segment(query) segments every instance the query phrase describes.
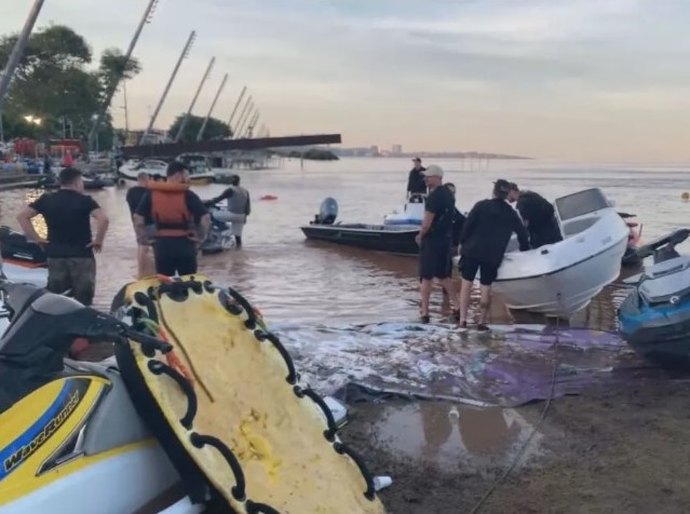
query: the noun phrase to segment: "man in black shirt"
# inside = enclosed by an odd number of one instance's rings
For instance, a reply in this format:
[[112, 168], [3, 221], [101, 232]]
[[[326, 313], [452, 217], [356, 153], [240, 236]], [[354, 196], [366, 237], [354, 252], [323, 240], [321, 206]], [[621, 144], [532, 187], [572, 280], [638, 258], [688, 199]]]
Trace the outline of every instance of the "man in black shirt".
[[421, 320], [424, 324], [429, 322], [429, 301], [433, 279], [438, 277], [442, 286], [448, 293], [455, 303], [456, 297], [454, 287], [451, 278], [452, 270], [450, 257], [452, 238], [452, 228], [455, 203], [454, 197], [448, 188], [442, 186], [443, 169], [438, 166], [432, 165], [425, 171], [425, 181], [431, 192], [426, 200], [425, 213], [420, 231], [416, 239], [420, 247], [419, 265], [421, 302]]
[[409, 201], [412, 196], [427, 195], [427, 186], [424, 179], [426, 169], [422, 167], [420, 157], [413, 158], [413, 168], [409, 173], [407, 187], [407, 197]]
[[199, 248], [208, 235], [210, 224], [210, 217], [200, 198], [188, 188], [189, 174], [185, 165], [177, 160], [168, 165], [166, 182], [153, 181], [149, 183], [149, 191], [144, 195], [133, 216], [139, 244], [150, 241], [150, 235], [146, 229], [146, 220], [151, 219], [155, 227], [152, 245], [153, 249], [156, 272], [168, 276], [193, 274], [197, 272], [197, 254]]
[[[63, 168], [59, 175], [60, 188], [57, 192], [43, 194], [39, 199], [25, 207], [16, 217], [27, 238], [45, 247], [49, 274], [47, 288], [51, 292], [62, 294], [69, 290], [74, 298], [85, 305], [91, 305], [95, 294], [96, 267], [94, 252], [101, 252], [109, 221], [108, 218], [95, 200], [84, 193], [84, 188], [81, 172], [75, 168]], [[42, 239], [36, 232], [30, 220], [39, 214], [43, 216], [47, 226], [47, 240]], [[95, 218], [97, 227], [96, 236], [92, 237], [90, 218]]]
[[[138, 206], [144, 196], [148, 190], [147, 186], [149, 179], [147, 172], [140, 172], [137, 176], [137, 185], [131, 188], [127, 191], [126, 198], [132, 220]], [[151, 255], [150, 247], [151, 249], [150, 241], [137, 242], [138, 249], [137, 253], [138, 273], [138, 279], [155, 274], [155, 269]], [[151, 237], [153, 236], [153, 222], [150, 216], [144, 219], [146, 229]]]
[[532, 191], [520, 191], [518, 187], [515, 183], [511, 183], [511, 192], [508, 200], [512, 202], [516, 202], [516, 208], [523, 220], [526, 226], [530, 236], [530, 243], [532, 248], [538, 248], [544, 245], [558, 242], [563, 239], [558, 222], [555, 216], [555, 210], [553, 205], [539, 194]]
[[502, 179], [495, 182], [492, 199], [482, 200], [475, 205], [466, 218], [460, 239], [462, 285], [460, 299], [460, 326], [466, 328], [471, 291], [477, 271], [480, 271], [481, 294], [480, 305], [481, 311], [478, 330], [489, 330], [485, 324], [490, 306], [491, 285], [496, 278], [508, 244], [514, 231], [517, 235], [521, 252], [529, 249], [529, 240], [527, 232], [518, 215], [506, 201], [510, 191], [510, 183]]

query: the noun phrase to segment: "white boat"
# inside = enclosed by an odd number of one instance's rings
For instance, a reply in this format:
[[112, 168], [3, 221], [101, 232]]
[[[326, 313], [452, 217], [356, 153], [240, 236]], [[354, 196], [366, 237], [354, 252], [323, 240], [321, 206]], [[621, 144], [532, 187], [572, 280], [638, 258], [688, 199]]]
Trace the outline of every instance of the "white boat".
[[519, 252], [516, 237], [512, 238], [494, 284], [494, 290], [501, 294], [510, 309], [532, 311], [551, 317], [568, 318], [588, 305], [592, 299], [607, 285], [615, 281], [620, 272], [621, 259], [626, 249], [629, 231], [625, 223], [600, 189], [592, 188], [559, 198], [555, 202], [556, 215], [565, 240], [524, 252]]
[[164, 161], [155, 159], [145, 159], [143, 160], [133, 159], [125, 162], [118, 170], [118, 175], [127, 180], [136, 181], [139, 173], [146, 172], [150, 178], [159, 179], [165, 179], [167, 174], [167, 169], [168, 163]]
[[[166, 180], [168, 163], [166, 161], [155, 159], [146, 159], [142, 160], [128, 160], [118, 169], [118, 173], [123, 179], [136, 181], [138, 173], [146, 172], [150, 178], [162, 180]], [[190, 182], [193, 184], [207, 184], [215, 181], [215, 175], [208, 165], [205, 156], [194, 154], [183, 154], [176, 159], [186, 164], [189, 168]]]

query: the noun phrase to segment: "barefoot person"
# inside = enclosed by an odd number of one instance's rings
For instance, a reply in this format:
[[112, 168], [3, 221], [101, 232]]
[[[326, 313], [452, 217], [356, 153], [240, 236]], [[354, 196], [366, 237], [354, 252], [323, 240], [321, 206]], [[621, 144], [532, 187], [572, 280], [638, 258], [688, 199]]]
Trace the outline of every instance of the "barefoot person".
[[[150, 240], [137, 241], [137, 245], [138, 279], [155, 274], [155, 268], [152, 257]], [[142, 199], [148, 190], [147, 186], [150, 178], [146, 172], [140, 172], [137, 176], [137, 185], [129, 189], [126, 196], [126, 201], [128, 205], [133, 223], [136, 210]], [[149, 232], [149, 236], [153, 236], [152, 230], [154, 230], [153, 221], [149, 215], [143, 220], [147, 231]]]
[[494, 183], [493, 198], [480, 201], [472, 208], [465, 221], [460, 239], [461, 261], [459, 265], [462, 278], [460, 300], [460, 326], [466, 329], [471, 292], [476, 274], [480, 272], [481, 289], [479, 330], [488, 330], [486, 324], [491, 298], [491, 286], [496, 278], [508, 244], [513, 232], [517, 234], [520, 251], [529, 250], [529, 240], [527, 232], [517, 213], [506, 201], [510, 191], [510, 183], [501, 179]]
[[443, 169], [436, 165], [431, 165], [426, 169], [424, 179], [430, 192], [426, 200], [424, 217], [420, 231], [416, 238], [417, 242], [420, 246], [419, 264], [421, 304], [421, 323], [429, 323], [429, 302], [432, 284], [434, 278], [438, 279], [454, 301], [456, 298], [454, 286], [451, 279], [452, 269], [450, 256], [452, 239], [452, 227], [455, 205], [455, 198], [448, 188], [442, 186]]

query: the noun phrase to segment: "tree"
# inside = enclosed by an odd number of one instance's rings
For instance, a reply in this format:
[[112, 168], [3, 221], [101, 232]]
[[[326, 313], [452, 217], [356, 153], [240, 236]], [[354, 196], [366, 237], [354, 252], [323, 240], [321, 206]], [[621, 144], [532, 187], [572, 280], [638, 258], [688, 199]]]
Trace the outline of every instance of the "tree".
[[[121, 74], [128, 78], [135, 76], [142, 68], [135, 58], [125, 63], [124, 55], [116, 49], [107, 49], [101, 57], [98, 70], [93, 71], [86, 68], [92, 61], [92, 51], [83, 37], [68, 27], [53, 25], [36, 32], [30, 38], [25, 54], [18, 64], [5, 106], [4, 117], [15, 130], [5, 130], [10, 137], [16, 137], [28, 132], [36, 136], [62, 135], [63, 127], [70, 127], [75, 137], [86, 136], [92, 123], [92, 117], [102, 105], [104, 90]], [[0, 38], [0, 68], [5, 66], [17, 39], [16, 35]], [[106, 114], [99, 135], [101, 148], [107, 147], [112, 139], [112, 129], [110, 116]], [[41, 126], [23, 127], [23, 119], [28, 114], [42, 119]]]
[[[202, 141], [222, 139], [228, 138], [231, 134], [231, 130], [228, 124], [216, 118], [211, 117], [208, 121], [202, 137]], [[191, 142], [195, 141], [198, 133], [204, 121], [205, 117], [190, 115], [180, 138], [180, 142]], [[172, 139], [176, 136], [185, 114], [179, 114], [169, 129], [168, 134]]]
[[141, 72], [141, 67], [140, 63], [136, 58], [132, 57], [127, 61], [125, 56], [118, 48], [107, 48], [101, 55], [98, 74], [101, 85], [101, 90], [104, 94], [115, 83], [119, 84], [121, 81], [131, 79]]

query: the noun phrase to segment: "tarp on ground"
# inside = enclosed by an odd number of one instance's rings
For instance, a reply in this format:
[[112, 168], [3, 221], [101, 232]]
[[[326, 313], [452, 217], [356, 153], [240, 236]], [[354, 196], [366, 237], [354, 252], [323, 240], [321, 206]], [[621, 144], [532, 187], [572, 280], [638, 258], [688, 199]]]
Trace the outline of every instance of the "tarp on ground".
[[320, 393], [335, 395], [348, 402], [392, 395], [442, 399], [480, 406], [514, 406], [550, 397], [555, 370], [554, 396], [577, 394], [598, 388], [609, 388], [665, 374], [638, 358], [616, 334], [602, 331], [533, 325], [493, 327], [491, 332], [459, 331], [448, 325], [429, 325], [394, 323], [382, 323], [362, 326], [300, 326], [281, 324], [272, 326], [291, 353], [303, 377]]

